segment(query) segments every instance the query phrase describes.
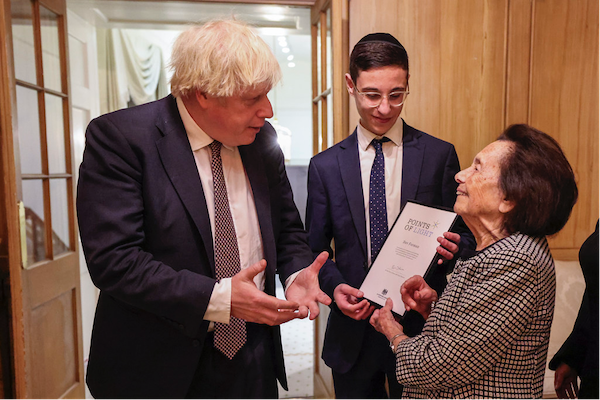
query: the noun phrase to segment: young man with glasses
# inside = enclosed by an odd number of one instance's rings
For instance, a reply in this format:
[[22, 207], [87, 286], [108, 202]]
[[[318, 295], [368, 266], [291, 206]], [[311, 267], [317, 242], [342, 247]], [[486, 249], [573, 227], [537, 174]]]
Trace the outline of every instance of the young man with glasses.
[[[319, 275], [321, 288], [333, 299], [325, 337], [322, 358], [332, 368], [336, 398], [387, 398], [386, 377], [391, 398], [401, 397], [402, 389], [395, 378], [394, 358], [386, 338], [379, 335], [368, 322], [374, 309], [358, 290], [387, 233], [406, 201], [411, 199], [430, 205], [453, 207], [457, 188], [454, 176], [461, 168], [454, 146], [409, 126], [399, 117], [409, 93], [409, 77], [408, 56], [403, 46], [389, 33], [373, 33], [362, 38], [351, 52], [349, 72], [345, 77], [349, 94], [353, 97], [361, 120], [353, 134], [333, 147], [313, 157], [309, 165], [307, 214], [306, 221], [310, 245], [315, 254], [327, 249], [331, 257], [322, 268]], [[449, 261], [457, 251], [465, 245], [472, 247], [472, 237], [465, 226], [460, 234], [446, 232], [439, 240], [438, 254]], [[429, 285], [441, 293], [446, 283], [447, 262], [436, 268], [426, 278]], [[403, 321], [404, 330], [410, 337], [419, 333], [424, 322], [418, 313], [412, 311], [407, 313]]]

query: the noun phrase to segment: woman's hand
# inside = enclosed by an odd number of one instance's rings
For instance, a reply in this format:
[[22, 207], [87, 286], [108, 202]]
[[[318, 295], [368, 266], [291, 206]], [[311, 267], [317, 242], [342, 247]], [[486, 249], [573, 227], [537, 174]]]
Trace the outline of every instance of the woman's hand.
[[424, 319], [427, 319], [431, 311], [431, 306], [434, 301], [437, 301], [438, 297], [437, 292], [429, 286], [421, 276], [413, 276], [404, 282], [400, 290], [403, 302], [407, 311], [414, 310], [420, 313]]
[[436, 250], [441, 257], [438, 261], [438, 265], [442, 265], [446, 261], [452, 260], [459, 250], [460, 236], [459, 234], [451, 232], [444, 232], [442, 236], [437, 238], [437, 240], [440, 244]]
[[405, 336], [403, 332], [403, 328], [395, 319], [391, 311], [393, 307], [392, 299], [388, 298], [383, 308], [374, 311], [370, 319], [371, 325], [379, 332], [383, 334], [390, 340], [395, 336], [400, 335]]

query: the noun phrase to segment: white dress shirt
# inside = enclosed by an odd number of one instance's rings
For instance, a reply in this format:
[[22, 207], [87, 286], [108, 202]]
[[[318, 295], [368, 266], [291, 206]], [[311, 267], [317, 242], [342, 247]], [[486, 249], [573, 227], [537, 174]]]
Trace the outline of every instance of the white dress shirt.
[[[402, 150], [403, 120], [400, 117], [394, 125], [384, 136], [391, 140], [382, 144], [382, 148], [385, 162], [385, 174], [386, 202], [388, 222], [388, 231], [399, 214], [401, 205], [402, 155]], [[376, 138], [380, 139], [381, 137], [369, 131], [359, 123], [357, 127], [357, 132], [358, 146], [364, 202], [367, 239], [367, 250], [369, 267], [371, 263], [370, 223], [369, 208], [369, 197], [370, 177], [372, 166], [375, 156], [375, 149], [370, 145], [372, 140]]]
[[[261, 234], [252, 191], [242, 163], [238, 148], [223, 145], [221, 151], [223, 169], [239, 250], [241, 268], [244, 269], [260, 261], [263, 257], [263, 247]], [[177, 97], [177, 105], [184, 124], [195, 159], [206, 202], [211, 225], [211, 232], [215, 233], [215, 220], [213, 178], [211, 167], [211, 154], [208, 145], [214, 141], [195, 122], [188, 112], [182, 100]], [[231, 278], [225, 278], [217, 282], [213, 290], [211, 297], [204, 319], [217, 322], [228, 323], [230, 318], [231, 304]], [[260, 272], [254, 279], [256, 285], [260, 290], [264, 290], [265, 281], [264, 272]]]
[[[223, 171], [238, 244], [241, 270], [247, 268], [264, 258], [264, 252], [259, 223], [251, 187], [244, 168], [238, 148], [223, 145], [221, 151]], [[177, 98], [177, 104], [194, 156], [201, 182], [210, 219], [214, 247], [215, 220], [213, 179], [211, 167], [211, 155], [209, 145], [214, 140], [198, 126], [189, 113], [181, 99]], [[215, 284], [209, 303], [203, 319], [215, 322], [229, 323], [231, 312], [231, 278], [223, 278]], [[265, 274], [261, 272], [255, 276], [254, 282], [259, 290], [264, 291], [265, 283]], [[297, 271], [285, 280], [285, 286], [286, 290], [301, 271]], [[209, 331], [213, 328], [212, 322]]]

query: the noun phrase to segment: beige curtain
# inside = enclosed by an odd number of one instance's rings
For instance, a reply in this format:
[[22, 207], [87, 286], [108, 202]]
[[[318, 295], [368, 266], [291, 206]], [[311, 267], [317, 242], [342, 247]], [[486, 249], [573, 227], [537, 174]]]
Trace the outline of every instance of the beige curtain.
[[99, 29], [98, 34], [98, 51], [100, 95], [100, 102], [101, 112], [104, 113], [127, 107], [131, 104], [138, 105], [164, 97], [169, 93], [161, 47], [150, 42], [142, 36], [132, 31], [117, 29]]

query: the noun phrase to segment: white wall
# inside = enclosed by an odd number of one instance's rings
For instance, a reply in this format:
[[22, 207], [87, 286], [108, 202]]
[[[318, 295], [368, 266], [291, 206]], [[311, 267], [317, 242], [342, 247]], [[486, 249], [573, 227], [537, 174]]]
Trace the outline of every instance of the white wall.
[[[286, 35], [289, 53], [283, 53], [277, 36], [270, 36], [260, 35], [271, 48], [279, 61], [283, 74], [282, 81], [270, 93], [275, 115], [279, 125], [286, 127], [291, 131], [291, 156], [288, 161], [291, 165], [307, 165], [312, 155], [312, 112], [311, 55], [310, 51], [311, 41], [310, 35]], [[289, 67], [287, 57], [292, 54], [295, 67]], [[273, 124], [273, 119], [269, 120]]]
[[[71, 122], [73, 138], [73, 147], [75, 176], [77, 180], [79, 166], [82, 160], [85, 143], [85, 130], [90, 120], [99, 114], [98, 66], [97, 61], [95, 28], [93, 18], [87, 20], [69, 11], [67, 15], [69, 40], [69, 63], [71, 98]], [[95, 310], [99, 292], [92, 282], [85, 260], [80, 242], [79, 241], [80, 263], [80, 292], [82, 313], [81, 317], [84, 365], [86, 369], [90, 346], [91, 335]], [[86, 384], [86, 397], [91, 398], [89, 391]]]

